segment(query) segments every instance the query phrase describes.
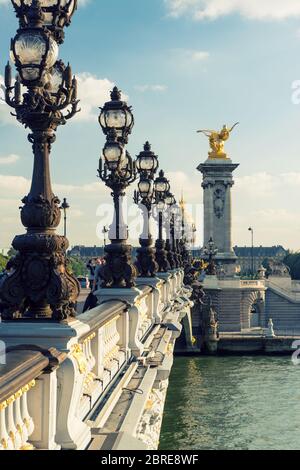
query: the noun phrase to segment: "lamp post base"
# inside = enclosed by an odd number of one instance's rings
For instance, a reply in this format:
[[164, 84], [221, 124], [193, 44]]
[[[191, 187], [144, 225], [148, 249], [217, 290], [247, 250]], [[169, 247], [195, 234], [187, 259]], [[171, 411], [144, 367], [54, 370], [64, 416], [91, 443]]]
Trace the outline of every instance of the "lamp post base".
[[69, 242], [63, 237], [49, 233], [30, 233], [15, 237], [12, 245], [19, 253], [12, 259], [10, 273], [5, 277], [0, 286], [0, 307], [2, 320], [12, 320], [20, 318], [35, 319], [49, 319], [57, 321], [63, 321], [76, 316], [76, 303], [80, 290], [79, 282], [67, 269], [67, 262], [65, 254]]
[[135, 279], [137, 275], [137, 271], [131, 260], [131, 253], [132, 249], [131, 246], [126, 244], [125, 240], [115, 240], [105, 247], [105, 264], [101, 269], [101, 280], [102, 278], [101, 288], [129, 288], [135, 287]]
[[155, 249], [151, 246], [152, 242], [151, 238], [148, 240], [140, 240], [141, 247], [137, 249], [137, 259], [135, 265], [139, 274], [139, 277], [146, 278], [150, 278], [155, 277], [156, 273], [157, 273], [159, 268], [155, 258]]
[[167, 272], [171, 269], [167, 256], [167, 252], [165, 249], [165, 244], [164, 240], [159, 240], [159, 238], [156, 242], [156, 261], [158, 265], [158, 272]]
[[172, 270], [176, 268], [176, 262], [173, 250], [172, 251], [170, 240], [167, 240], [166, 243], [165, 247], [167, 254], [167, 259], [170, 266], [171, 271]]

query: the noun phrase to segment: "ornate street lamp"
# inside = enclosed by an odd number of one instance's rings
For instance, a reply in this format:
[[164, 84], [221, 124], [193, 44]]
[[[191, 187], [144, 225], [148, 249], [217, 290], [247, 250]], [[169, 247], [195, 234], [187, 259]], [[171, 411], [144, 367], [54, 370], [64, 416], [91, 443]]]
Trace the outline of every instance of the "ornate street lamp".
[[254, 277], [254, 229], [251, 227], [249, 227], [248, 231], [251, 232], [251, 275], [253, 279]]
[[[64, 40], [64, 33], [63, 28], [69, 26], [71, 23], [71, 19], [77, 7], [77, 0], [39, 0], [39, 7], [43, 14], [42, 19], [42, 25], [50, 31], [57, 43], [62, 43]], [[33, 9], [33, 7], [37, 4], [36, 0], [11, 0], [20, 24], [21, 29], [25, 27], [29, 24]]]
[[158, 158], [151, 149], [151, 144], [147, 141], [144, 146], [144, 150], [137, 156], [136, 163], [136, 167], [140, 175], [145, 175], [149, 178], [153, 180], [153, 179], [158, 168], [159, 167]]
[[[23, 200], [24, 205], [21, 209], [21, 219], [28, 232], [24, 235], [16, 236], [13, 242], [13, 247], [18, 253], [13, 262], [13, 273], [2, 283], [0, 292], [2, 320], [11, 320], [16, 318], [51, 319], [58, 321], [66, 320], [70, 316], [75, 316], [76, 301], [79, 294], [79, 283], [68, 271], [65, 253], [68, 247], [67, 239], [54, 233], [61, 220], [60, 201], [53, 193], [51, 185], [49, 162], [51, 146], [55, 140], [55, 132], [58, 126], [64, 124], [78, 112], [77, 84], [72, 75], [70, 66], [65, 67], [61, 62], [57, 63], [58, 47], [54, 40], [43, 26], [43, 14], [39, 0], [33, 0], [27, 7], [26, 17], [28, 21], [22, 25], [12, 43], [11, 53], [18, 73], [16, 83], [12, 84], [12, 71], [10, 65], [5, 66], [6, 103], [13, 108], [18, 121], [31, 130], [28, 138], [33, 147], [34, 163], [31, 188], [29, 194]], [[65, 108], [69, 109], [67, 113], [63, 114]]]
[[65, 199], [64, 197], [63, 202], [60, 207], [64, 214], [64, 236], [66, 239], [67, 235], [67, 211], [70, 207], [70, 205], [68, 203], [66, 197]]
[[215, 262], [215, 258], [218, 252], [218, 250], [215, 246], [215, 244], [212, 237], [211, 237], [208, 243], [208, 247], [204, 247], [203, 254], [208, 257], [208, 266], [206, 270], [206, 274], [209, 275], [213, 276], [217, 274], [216, 266]]
[[181, 210], [181, 238], [179, 242], [179, 249], [181, 257], [182, 262], [182, 266], [185, 270], [190, 267], [191, 263], [191, 257], [187, 247], [188, 240], [186, 234], [186, 217], [185, 202], [183, 196], [182, 197], [179, 203], [179, 206]]
[[[106, 104], [102, 110], [100, 116], [99, 121], [103, 131], [107, 138], [103, 151], [103, 155], [104, 161], [100, 158], [98, 171], [99, 177], [112, 191], [114, 206], [114, 220], [109, 232], [109, 238], [112, 243], [105, 247], [105, 258], [106, 262], [101, 270], [102, 288], [130, 288], [135, 285], [136, 269], [131, 260], [131, 247], [127, 244], [128, 234], [128, 228], [123, 219], [122, 202], [126, 189], [136, 178], [136, 169], [133, 160], [126, 150], [124, 146], [128, 136], [128, 120], [119, 118], [124, 110], [126, 117], [128, 117], [130, 113], [132, 117], [130, 133], [133, 125], [133, 117], [131, 111], [126, 114], [130, 109], [127, 104], [118, 100], [115, 95], [117, 88], [111, 93], [112, 102]], [[111, 109], [115, 109], [116, 114], [115, 118], [111, 113]], [[113, 127], [113, 122], [117, 127]], [[119, 103], [117, 107], [116, 102]]]
[[182, 227], [181, 218], [181, 212], [179, 206], [175, 203], [171, 208], [171, 233], [173, 253], [174, 257], [175, 263], [176, 268], [182, 268], [183, 266], [182, 258], [180, 250], [180, 243]]
[[159, 219], [159, 233], [158, 238], [156, 242], [156, 261], [159, 267], [159, 272], [166, 272], [170, 270], [170, 266], [167, 255], [167, 252], [165, 248], [165, 242], [163, 238], [163, 214], [165, 210], [166, 206], [165, 200], [167, 196], [170, 189], [170, 183], [164, 175], [163, 169], [161, 170], [158, 178], [156, 178], [154, 185], [156, 205], [157, 210]]
[[143, 233], [139, 240], [140, 246], [137, 251], [137, 257], [136, 266], [139, 273], [140, 277], [155, 277], [155, 275], [158, 271], [159, 267], [155, 259], [155, 250], [153, 247], [153, 241], [150, 229], [150, 219], [152, 210], [152, 206], [155, 201], [154, 183], [153, 182], [155, 174], [158, 168], [158, 158], [151, 150], [150, 142], [146, 142], [144, 149], [138, 156], [136, 162], [136, 167], [140, 176], [140, 179], [138, 185], [138, 191], [135, 191], [134, 197], [134, 201], [137, 205], [141, 204], [143, 211], [143, 216], [144, 222]]
[[195, 249], [196, 237], [197, 229], [195, 223], [193, 223], [192, 226], [192, 257], [194, 257], [195, 253]]
[[99, 123], [105, 135], [108, 137], [112, 130], [116, 131], [117, 135], [117, 140], [122, 144], [128, 144], [128, 138], [132, 131], [134, 124], [134, 118], [132, 112], [132, 108], [128, 106], [126, 102], [122, 100], [121, 91], [115, 86], [111, 93], [111, 101], [105, 103], [104, 107], [100, 108], [101, 112], [99, 118]]
[[170, 221], [169, 228], [166, 241], [165, 248], [167, 252], [167, 258], [171, 269], [176, 269], [177, 267], [177, 262], [174, 251], [174, 243], [173, 243], [175, 236], [175, 234], [174, 229], [175, 231], [174, 222], [174, 215], [172, 211], [173, 207], [175, 206], [176, 202], [175, 198], [173, 194], [169, 192], [166, 197], [165, 201], [166, 205], [168, 208], [168, 212], [170, 216]]

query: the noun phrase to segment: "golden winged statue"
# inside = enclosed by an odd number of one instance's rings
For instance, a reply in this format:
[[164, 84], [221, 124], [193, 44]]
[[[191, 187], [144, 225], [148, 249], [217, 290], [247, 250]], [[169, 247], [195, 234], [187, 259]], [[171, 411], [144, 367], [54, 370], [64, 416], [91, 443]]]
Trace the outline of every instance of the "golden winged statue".
[[208, 137], [210, 145], [211, 150], [209, 153], [209, 158], [217, 158], [226, 159], [227, 155], [224, 150], [224, 145], [226, 141], [230, 138], [230, 134], [239, 123], [240, 122], [236, 122], [230, 129], [225, 124], [220, 132], [212, 130], [200, 130], [196, 133], [202, 133]]

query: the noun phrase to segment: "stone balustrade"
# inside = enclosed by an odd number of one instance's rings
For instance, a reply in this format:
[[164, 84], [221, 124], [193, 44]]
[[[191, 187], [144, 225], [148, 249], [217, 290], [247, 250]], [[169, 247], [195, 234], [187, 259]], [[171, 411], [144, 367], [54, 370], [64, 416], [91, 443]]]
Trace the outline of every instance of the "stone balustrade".
[[[121, 449], [125, 444], [131, 448], [157, 449], [169, 377], [173, 362], [173, 353], [176, 339], [181, 333], [181, 319], [190, 313], [191, 303], [189, 299], [191, 291], [183, 286], [183, 273], [179, 269], [152, 279], [140, 279], [136, 289], [108, 289], [97, 291], [99, 305], [69, 322], [60, 324], [48, 321], [35, 323], [23, 322], [4, 322], [0, 324], [0, 338], [9, 350], [7, 365], [0, 368], [0, 449], [70, 449], [105, 448], [104, 440], [109, 437], [110, 447]], [[116, 424], [115, 412], [122, 422]], [[143, 390], [143, 399], [135, 388]], [[105, 439], [99, 437], [105, 428]], [[118, 436], [115, 442], [111, 436]]]
[[[6, 356], [6, 364], [0, 366], [0, 450], [32, 450], [38, 447], [37, 437], [39, 434], [40, 442], [45, 443], [43, 437], [48, 432], [45, 426], [47, 419], [38, 412], [37, 399], [41, 400], [41, 390], [43, 389], [45, 393], [45, 399], [48, 400], [48, 408], [49, 412], [51, 408], [50, 390], [48, 386], [50, 383], [49, 377], [55, 373], [55, 368], [64, 360], [65, 355], [54, 350], [46, 351], [35, 351], [21, 347], [14, 349], [8, 350]], [[41, 401], [39, 404], [42, 409], [43, 405]], [[45, 381], [47, 387], [42, 387]]]

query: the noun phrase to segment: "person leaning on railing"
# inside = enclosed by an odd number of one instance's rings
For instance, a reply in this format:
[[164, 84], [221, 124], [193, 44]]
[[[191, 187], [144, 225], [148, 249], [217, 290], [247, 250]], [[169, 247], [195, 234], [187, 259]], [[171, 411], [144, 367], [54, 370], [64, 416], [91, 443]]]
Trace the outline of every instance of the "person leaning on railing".
[[101, 269], [105, 262], [104, 258], [98, 258], [96, 262], [96, 265], [94, 275], [93, 290], [94, 292], [100, 288], [101, 276]]

